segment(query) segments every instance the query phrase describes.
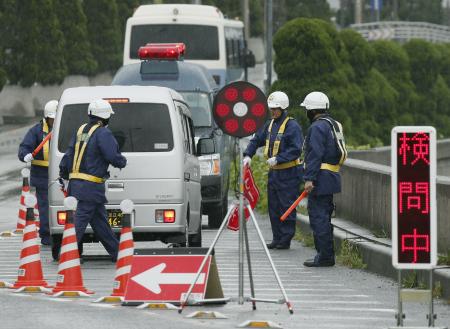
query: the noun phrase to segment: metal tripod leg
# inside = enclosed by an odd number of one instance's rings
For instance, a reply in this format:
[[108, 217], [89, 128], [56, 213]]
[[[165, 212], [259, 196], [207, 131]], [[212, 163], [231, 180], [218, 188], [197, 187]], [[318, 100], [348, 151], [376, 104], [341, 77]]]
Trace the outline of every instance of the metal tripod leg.
[[290, 302], [289, 301], [285, 290], [283, 286], [280, 278], [268, 250], [264, 239], [258, 225], [254, 214], [250, 206], [248, 205], [247, 204], [247, 208], [251, 216], [251, 218], [254, 224], [260, 240], [262, 244], [263, 248], [270, 263], [273, 272], [275, 276], [280, 289], [284, 298], [284, 300], [287, 306], [290, 313], [291, 314], [293, 314], [293, 309]]
[[206, 263], [208, 258], [211, 254], [220, 236], [225, 228], [226, 224], [228, 223], [228, 219], [235, 206], [231, 206], [233, 207], [229, 207], [228, 211], [211, 245], [208, 250], [207, 254], [205, 255], [203, 260], [197, 272], [194, 280], [191, 284], [187, 293], [184, 299], [185, 300], [181, 300], [181, 304], [178, 313], [181, 313], [183, 309], [186, 305], [188, 301], [194, 287], [200, 275], [202, 270]]
[[243, 228], [245, 244], [247, 259], [248, 270], [249, 276], [250, 285], [252, 301], [252, 306], [253, 310], [256, 310], [256, 301], [254, 300], [255, 296], [254, 284], [253, 280], [251, 263], [250, 252], [248, 237], [248, 234], [246, 222], [244, 219], [243, 224]]

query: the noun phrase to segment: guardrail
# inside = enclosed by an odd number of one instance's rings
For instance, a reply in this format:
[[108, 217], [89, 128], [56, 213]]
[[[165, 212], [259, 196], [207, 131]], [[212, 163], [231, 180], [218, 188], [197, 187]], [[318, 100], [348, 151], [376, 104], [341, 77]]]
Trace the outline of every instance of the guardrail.
[[403, 43], [413, 39], [423, 39], [430, 42], [439, 43], [450, 43], [450, 27], [448, 26], [422, 22], [390, 21], [382, 21], [380, 22], [376, 22], [356, 24], [349, 25], [350, 27], [360, 33], [367, 41], [382, 40], [391, 40]]
[[[345, 218], [376, 233], [385, 232], [389, 238], [391, 234], [391, 170], [389, 166], [377, 164], [361, 160], [349, 159], [348, 158], [341, 170], [342, 180], [342, 192], [335, 195], [336, 209], [336, 216], [340, 218]], [[450, 231], [450, 177], [446, 177], [438, 176], [436, 189], [437, 195], [438, 248], [439, 252], [446, 253], [450, 248], [450, 239], [447, 238]]]

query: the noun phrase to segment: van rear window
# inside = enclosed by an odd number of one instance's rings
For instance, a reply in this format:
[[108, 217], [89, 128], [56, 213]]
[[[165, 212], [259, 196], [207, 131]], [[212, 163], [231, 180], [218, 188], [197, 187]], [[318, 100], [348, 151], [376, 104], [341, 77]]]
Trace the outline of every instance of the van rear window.
[[[166, 152], [173, 149], [173, 137], [169, 111], [166, 104], [146, 103], [114, 103], [112, 106], [115, 113], [111, 118], [108, 127], [112, 132], [116, 139], [122, 152]], [[59, 131], [58, 148], [60, 152], [65, 152], [71, 139], [82, 124], [90, 121], [87, 112], [88, 104], [71, 104], [64, 107]]]

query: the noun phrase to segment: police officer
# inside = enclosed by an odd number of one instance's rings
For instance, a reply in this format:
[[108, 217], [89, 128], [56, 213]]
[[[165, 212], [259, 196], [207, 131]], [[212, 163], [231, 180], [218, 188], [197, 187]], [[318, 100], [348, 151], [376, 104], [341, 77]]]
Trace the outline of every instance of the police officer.
[[108, 168], [110, 164], [117, 168], [124, 168], [127, 162], [126, 158], [120, 153], [118, 144], [111, 131], [107, 128], [110, 117], [114, 113], [111, 106], [107, 101], [100, 99], [90, 103], [88, 107], [89, 123], [81, 125], [73, 138], [60, 164], [60, 176], [64, 179], [69, 179], [68, 194], [76, 198], [78, 203], [74, 218], [77, 239], [81, 255], [83, 236], [88, 223], [89, 223], [105, 248], [110, 255], [113, 261], [117, 260], [119, 242], [108, 223], [105, 205], [107, 201], [105, 194], [105, 180], [109, 177]]
[[334, 266], [335, 258], [333, 242], [333, 231], [331, 223], [331, 215], [334, 209], [333, 194], [341, 192], [341, 182], [339, 170], [346, 157], [346, 151], [341, 124], [328, 115], [329, 103], [328, 97], [323, 92], [310, 92], [301, 104], [305, 108], [307, 116], [311, 124], [307, 132], [304, 148], [304, 161], [305, 169], [303, 178], [305, 182], [305, 189], [308, 193], [308, 210], [311, 228], [313, 232], [315, 247], [317, 254], [314, 258], [303, 262], [306, 267]]
[[44, 119], [34, 126], [28, 131], [19, 147], [18, 156], [21, 161], [31, 164], [30, 185], [36, 187], [36, 194], [38, 205], [40, 222], [39, 237], [40, 235], [42, 245], [50, 245], [50, 238], [48, 214], [48, 173], [49, 157], [50, 141], [47, 141], [39, 152], [34, 157], [32, 153], [35, 149], [52, 130], [54, 120], [58, 104], [57, 100], [52, 100], [47, 102], [44, 108]]
[[266, 245], [270, 249], [289, 249], [291, 241], [295, 233], [296, 223], [296, 211], [294, 210], [283, 223], [279, 219], [299, 195], [299, 188], [302, 177], [302, 169], [299, 158], [303, 141], [303, 136], [300, 126], [295, 119], [288, 117], [287, 110], [289, 103], [288, 97], [284, 92], [276, 91], [269, 95], [268, 100], [268, 106], [271, 112], [272, 119], [267, 122], [254, 136], [251, 140], [244, 153], [244, 164], [250, 164], [251, 158], [259, 147], [264, 146], [264, 155], [267, 160], [269, 167], [267, 193], [268, 191], [268, 205], [273, 237], [272, 242]]

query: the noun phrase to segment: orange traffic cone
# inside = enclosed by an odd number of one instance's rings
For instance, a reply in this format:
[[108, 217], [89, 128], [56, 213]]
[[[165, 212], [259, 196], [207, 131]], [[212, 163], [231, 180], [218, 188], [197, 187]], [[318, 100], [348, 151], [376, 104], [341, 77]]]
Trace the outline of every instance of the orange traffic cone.
[[20, 262], [17, 281], [15, 283], [11, 288], [18, 289], [14, 292], [46, 292], [50, 291], [47, 287], [50, 287], [47, 282], [43, 278], [43, 274], [40, 256], [40, 248], [37, 239], [37, 232], [34, 220], [34, 205], [36, 202], [36, 197], [30, 194], [25, 197], [25, 203], [27, 207], [26, 218], [26, 225], [23, 231], [23, 243], [20, 258]]
[[21, 172], [23, 179], [22, 190], [20, 200], [18, 218], [16, 229], [14, 233], [18, 234], [22, 233], [26, 223], [26, 216], [27, 208], [26, 208], [24, 200], [25, 200], [25, 196], [29, 194], [30, 190], [29, 179], [30, 170], [26, 168], [24, 168]]
[[102, 297], [94, 302], [108, 302], [106, 303], [122, 302], [125, 295], [125, 290], [128, 282], [134, 250], [134, 244], [131, 223], [131, 213], [133, 210], [134, 206], [131, 200], [124, 200], [121, 204], [121, 209], [124, 214], [122, 221], [122, 227], [120, 237], [119, 249], [116, 266], [116, 272], [113, 287], [113, 291], [111, 295], [106, 297]]
[[64, 200], [65, 207], [68, 208], [61, 248], [58, 269], [57, 282], [51, 293], [55, 297], [89, 297], [89, 294], [95, 293], [86, 289], [83, 284], [79, 253], [75, 229], [73, 222], [73, 213], [76, 208], [77, 200], [73, 197], [69, 197]]

